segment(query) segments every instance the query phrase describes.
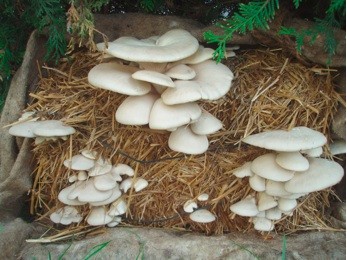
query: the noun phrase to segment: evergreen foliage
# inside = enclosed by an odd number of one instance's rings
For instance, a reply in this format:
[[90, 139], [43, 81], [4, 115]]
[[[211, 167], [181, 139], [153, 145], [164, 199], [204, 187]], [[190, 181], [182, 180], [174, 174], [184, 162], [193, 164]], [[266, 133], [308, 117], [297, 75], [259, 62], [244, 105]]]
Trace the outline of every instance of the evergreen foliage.
[[[223, 35], [217, 35], [210, 31], [205, 32], [204, 36], [208, 43], [214, 43], [218, 45], [213, 57], [219, 62], [224, 58], [226, 43], [232, 39], [235, 33], [244, 34], [255, 29], [268, 29], [268, 22], [272, 20], [277, 10], [280, 8], [278, 0], [261, 0], [257, 1], [252, 1], [245, 4], [239, 4], [239, 10], [233, 14], [234, 15], [223, 23], [216, 24], [225, 31]], [[325, 40], [324, 47], [328, 55], [327, 65], [329, 63], [336, 50], [337, 44], [334, 34], [334, 28], [340, 27], [340, 22], [335, 18], [342, 15], [342, 20], [345, 20], [345, 0], [332, 0], [326, 12], [326, 16], [322, 19], [314, 18], [315, 25], [311, 28], [305, 29], [298, 31], [293, 28], [282, 27], [278, 34], [283, 35], [288, 35], [295, 38], [297, 51], [300, 53], [306, 39], [309, 39], [309, 43], [313, 44], [319, 35], [323, 35]], [[293, 0], [294, 7], [298, 9], [302, 1], [303, 0]]]

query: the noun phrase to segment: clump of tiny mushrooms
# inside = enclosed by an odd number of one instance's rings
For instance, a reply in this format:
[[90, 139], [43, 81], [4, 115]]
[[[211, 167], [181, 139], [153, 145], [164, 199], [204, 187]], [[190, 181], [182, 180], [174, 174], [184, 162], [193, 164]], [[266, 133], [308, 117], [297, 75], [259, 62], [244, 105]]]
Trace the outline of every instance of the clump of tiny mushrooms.
[[259, 231], [270, 231], [274, 229], [274, 221], [282, 219], [282, 214], [291, 215], [297, 206], [297, 199], [307, 195], [312, 192], [322, 190], [332, 186], [340, 182], [344, 174], [343, 168], [336, 162], [323, 158], [319, 158], [323, 152], [322, 147], [326, 144], [327, 140], [325, 136], [321, 133], [306, 127], [295, 127], [289, 131], [281, 130], [269, 131], [251, 135], [243, 139], [245, 143], [274, 151], [258, 157], [251, 162], [247, 162], [243, 165], [233, 171], [234, 175], [239, 178], [249, 177], [249, 183], [255, 193], [230, 206], [230, 210], [234, 213], [241, 216], [251, 217], [255, 229]]
[[199, 208], [197, 201], [198, 202], [203, 202], [208, 200], [210, 196], [206, 193], [202, 193], [195, 199], [190, 199], [185, 202], [183, 206], [183, 210], [187, 213], [190, 213], [189, 217], [192, 221], [200, 223], [209, 223], [215, 221], [216, 219], [215, 215], [214, 215], [208, 210], [203, 208]]
[[[98, 49], [111, 57], [115, 57], [119, 60], [99, 64], [92, 68], [88, 75], [88, 82], [95, 87], [110, 90], [128, 96], [115, 112], [115, 118], [117, 122], [127, 125], [148, 125], [150, 129], [171, 131], [168, 144], [172, 150], [189, 154], [202, 154], [208, 149], [209, 143], [207, 135], [214, 133], [222, 128], [222, 122], [211, 114], [200, 107], [196, 102], [200, 100], [216, 100], [224, 96], [231, 87], [233, 74], [227, 66], [212, 61], [213, 49], [205, 48], [198, 43], [197, 39], [188, 32], [181, 29], [174, 29], [160, 36], [153, 36], [146, 39], [139, 39], [132, 37], [120, 37], [106, 46], [103, 42], [98, 44]], [[230, 51], [227, 56], [234, 56], [235, 52]]]
[[[53, 222], [67, 225], [73, 222], [79, 222], [83, 219], [74, 206], [89, 204], [90, 210], [86, 218], [86, 222], [92, 226], [106, 225], [112, 228], [121, 222], [121, 217], [127, 210], [127, 203], [121, 196], [126, 193], [133, 187], [134, 191], [138, 192], [147, 187], [148, 183], [144, 178], [134, 178], [134, 170], [129, 166], [125, 164], [120, 164], [112, 165], [110, 161], [99, 156], [94, 152], [88, 150], [84, 150], [79, 154], [75, 155], [71, 158], [64, 161], [64, 166], [76, 172], [69, 176], [70, 185], [61, 190], [58, 195], [58, 200], [67, 206], [58, 209], [49, 216]], [[71, 214], [74, 218], [70, 222]]]

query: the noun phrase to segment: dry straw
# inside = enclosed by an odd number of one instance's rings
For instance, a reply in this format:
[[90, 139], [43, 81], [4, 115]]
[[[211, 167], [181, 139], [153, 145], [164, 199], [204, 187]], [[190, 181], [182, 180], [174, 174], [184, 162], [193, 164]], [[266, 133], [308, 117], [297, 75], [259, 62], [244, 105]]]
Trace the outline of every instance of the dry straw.
[[[147, 179], [150, 185], [141, 192], [136, 193], [131, 190], [124, 197], [130, 207], [123, 220], [122, 225], [135, 225], [197, 231], [209, 234], [220, 234], [235, 231], [250, 232], [254, 229], [247, 218], [233, 216], [229, 209], [230, 205], [253, 193], [247, 181], [235, 178], [232, 174], [232, 170], [266, 152], [262, 149], [241, 144], [240, 140], [250, 134], [273, 129], [289, 129], [295, 126], [308, 126], [321, 132], [329, 137], [329, 127], [333, 114], [342, 98], [334, 90], [330, 73], [317, 74], [325, 71], [318, 68], [307, 68], [286, 57], [281, 50], [250, 50], [242, 52], [226, 63], [236, 75], [231, 91], [223, 98], [214, 102], [200, 102], [201, 106], [223, 121], [224, 129], [209, 137], [211, 145], [205, 154], [197, 156], [189, 156], [171, 151], [167, 146], [168, 133], [143, 127], [124, 126], [116, 122], [114, 118], [115, 110], [126, 96], [104, 90], [96, 89], [87, 83], [87, 73], [95, 65], [101, 61], [96, 54], [81, 52], [73, 54], [69, 60], [63, 60], [57, 68], [44, 68], [45, 77], [41, 77], [37, 91], [31, 94], [33, 101], [27, 110], [36, 110], [41, 119], [61, 119], [66, 123], [76, 128], [77, 132], [66, 141], [46, 142], [37, 145], [34, 149], [37, 166], [33, 175], [34, 183], [31, 194], [31, 213], [37, 215], [39, 222], [52, 227], [48, 217], [55, 210], [63, 205], [57, 199], [58, 192], [68, 185], [67, 178], [73, 172], [62, 165], [63, 161], [78, 153], [82, 148], [94, 150], [114, 163], [126, 163], [136, 170], [136, 175]], [[292, 232], [308, 229], [332, 229], [324, 218], [324, 207], [329, 205], [328, 197], [332, 194], [328, 190], [314, 193], [300, 201], [300, 206], [291, 217], [286, 216], [276, 224], [276, 232]], [[209, 224], [193, 223], [183, 209], [183, 204], [189, 199], [195, 199], [202, 193], [208, 193], [210, 197], [208, 201], [198, 204], [216, 214], [217, 220]], [[52, 228], [53, 240], [90, 231], [87, 223], [83, 222], [76, 226]], [[88, 206], [80, 206], [79, 209], [85, 217], [89, 211]]]

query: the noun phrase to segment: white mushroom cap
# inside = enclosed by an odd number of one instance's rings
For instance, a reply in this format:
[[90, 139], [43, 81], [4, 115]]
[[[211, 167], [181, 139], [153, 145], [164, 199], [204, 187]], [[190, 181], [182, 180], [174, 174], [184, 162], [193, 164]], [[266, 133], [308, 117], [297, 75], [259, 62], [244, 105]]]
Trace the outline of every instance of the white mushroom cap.
[[144, 95], [138, 96], [130, 96], [125, 99], [117, 109], [115, 115], [116, 121], [122, 124], [129, 125], [145, 125], [149, 123], [150, 113], [155, 101], [160, 97], [156, 94], [152, 93], [149, 93]]
[[67, 205], [77, 206], [78, 205], [83, 205], [87, 203], [88, 202], [82, 202], [76, 199], [77, 198], [71, 199], [68, 198], [69, 194], [78, 186], [83, 184], [82, 183], [84, 182], [78, 181], [73, 184], [67, 187], [66, 187], [59, 192], [58, 196], [58, 200], [63, 203]]
[[99, 159], [95, 161], [95, 165], [94, 166], [88, 173], [89, 176], [96, 176], [105, 174], [111, 171], [112, 167], [112, 165], [109, 161], [105, 159], [100, 157]]
[[112, 221], [106, 225], [109, 227], [114, 227], [121, 223], [122, 218], [120, 217], [114, 217]]
[[63, 162], [64, 166], [73, 170], [88, 170], [92, 168], [95, 164], [94, 160], [90, 159], [87, 158], [82, 155], [78, 154], [79, 155], [75, 155], [70, 159], [68, 159]]
[[77, 177], [79, 181], [83, 181], [87, 179], [88, 177], [88, 175], [86, 171], [81, 170], [80, 172], [79, 170]]
[[94, 177], [93, 180], [95, 188], [101, 191], [111, 190], [117, 186], [118, 186], [116, 179], [114, 178], [110, 172], [103, 175], [99, 175]]
[[269, 195], [264, 192], [260, 192], [259, 194], [258, 201], [258, 209], [259, 211], [263, 211], [276, 207], [278, 205], [277, 201], [273, 197]]
[[195, 71], [190, 67], [184, 64], [179, 64], [175, 66], [166, 71], [165, 74], [166, 75], [172, 78], [180, 80], [188, 80], [193, 79], [196, 75]]
[[294, 172], [292, 171], [287, 170], [281, 167], [277, 164], [275, 160], [277, 155], [273, 153], [269, 153], [258, 157], [252, 162], [251, 167], [252, 172], [266, 179], [283, 182], [290, 180], [294, 176]]
[[272, 221], [266, 218], [262, 217], [254, 217], [252, 221], [254, 225], [254, 229], [260, 231], [270, 231], [274, 229], [274, 225]]
[[58, 224], [69, 225], [74, 222], [79, 223], [82, 219], [81, 215], [78, 212], [76, 208], [69, 206], [63, 206], [65, 207], [61, 208], [58, 209], [50, 215], [50, 217], [51, 221]]
[[185, 202], [183, 206], [183, 210], [188, 213], [192, 213], [194, 210], [195, 209], [199, 208], [198, 207], [197, 203], [196, 202], [192, 200], [189, 200]]
[[291, 199], [279, 198], [278, 202], [278, 206], [279, 210], [286, 212], [293, 211], [297, 205], [297, 201], [295, 199]]
[[89, 159], [95, 160], [97, 157], [97, 152], [89, 150], [82, 150], [81, 153], [82, 155]]
[[344, 140], [337, 140], [335, 141], [329, 145], [330, 152], [332, 155], [345, 154], [346, 152], [346, 141]]
[[280, 165], [283, 168], [292, 171], [304, 171], [308, 169], [309, 167], [309, 163], [307, 159], [299, 152], [280, 152], [276, 157], [276, 163]]
[[148, 184], [147, 180], [146, 180], [142, 178], [136, 178], [134, 185], [134, 188], [135, 192], [138, 192], [142, 190], [148, 186]]
[[287, 199], [297, 199], [304, 196], [308, 195], [308, 193], [291, 193], [290, 195], [282, 196], [280, 197]]
[[198, 41], [187, 31], [180, 29], [175, 29], [167, 32], [158, 38], [155, 42], [151, 41], [145, 41], [137, 39], [133, 37], [122, 37], [113, 42], [109, 43], [108, 49], [105, 49], [107, 53], [119, 58], [130, 61], [141, 62], [157, 62], [159, 63], [176, 61], [187, 57], [195, 53], [199, 46]]
[[200, 194], [197, 198], [198, 201], [207, 201], [209, 199], [209, 195], [207, 193], [204, 193]]
[[87, 203], [104, 201], [105, 200], [111, 197], [113, 193], [113, 190], [101, 191], [96, 189], [94, 185], [94, 183], [92, 179], [88, 179], [90, 180], [83, 181], [80, 185], [77, 185], [68, 195], [68, 199], [72, 200], [77, 199], [81, 202], [87, 202]]
[[76, 132], [76, 131], [73, 127], [65, 125], [60, 121], [58, 120], [46, 120], [44, 121], [39, 121], [37, 126], [33, 131], [33, 132], [36, 136], [49, 137], [57, 137], [70, 135]]
[[207, 151], [209, 145], [209, 141], [205, 135], [197, 135], [192, 132], [190, 128], [186, 126], [183, 126], [178, 128], [170, 134], [168, 142], [169, 148], [175, 151], [184, 153], [189, 154], [201, 154]]
[[280, 197], [287, 196], [291, 195], [291, 193], [285, 190], [284, 185], [285, 187], [285, 182], [280, 182], [269, 180], [267, 180], [266, 183], [266, 187], [265, 191], [266, 193], [267, 194], [271, 196]]
[[266, 210], [266, 214], [265, 217], [270, 220], [280, 220], [282, 216], [282, 211], [277, 207], [273, 208], [272, 208], [268, 210]]
[[198, 119], [201, 115], [202, 111], [198, 104], [194, 103], [189, 103], [174, 105], [170, 106], [163, 103], [162, 98], [157, 99], [152, 108], [151, 115], [150, 113], [149, 128], [154, 129], [164, 130], [166, 129], [178, 127], [192, 122]]
[[197, 64], [213, 58], [214, 49], [210, 48], [205, 48], [204, 46], [200, 45], [197, 51], [192, 55], [184, 59], [177, 62], [177, 63], [186, 64]]
[[202, 223], [209, 223], [215, 221], [216, 217], [209, 211], [205, 209], [198, 209], [189, 215], [190, 219], [195, 222]]
[[156, 84], [161, 86], [170, 87], [172, 88], [176, 86], [170, 77], [166, 75], [155, 71], [145, 70], [139, 70], [132, 74], [132, 78], [138, 80]]
[[124, 194], [125, 193], [131, 188], [133, 180], [133, 178], [128, 178], [124, 180], [123, 180], [120, 185], [120, 189], [123, 190]]
[[78, 178], [76, 174], [72, 174], [74, 175], [69, 176], [68, 180], [71, 184], [72, 183], [78, 180]]
[[254, 176], [249, 177], [249, 183], [251, 188], [256, 191], [261, 192], [265, 191], [265, 179], [255, 174]]
[[138, 68], [128, 66], [115, 63], [103, 63], [97, 65], [90, 70], [88, 76], [88, 82], [92, 85], [96, 87], [108, 90], [122, 94], [134, 96], [139, 95], [143, 95], [149, 93], [151, 89], [151, 85], [148, 83], [143, 81], [139, 81], [132, 78], [131, 75], [137, 71], [138, 71]]
[[301, 150], [301, 154], [302, 153], [309, 157], [320, 157], [323, 153], [323, 149], [320, 145], [320, 147], [313, 148], [311, 149]]
[[254, 175], [254, 174], [251, 170], [251, 166], [252, 162], [247, 162], [243, 164], [243, 165], [239, 167], [234, 169], [233, 172], [234, 175], [239, 178], [250, 177]]
[[328, 160], [320, 158], [309, 158], [310, 168], [304, 172], [296, 173], [292, 179], [285, 184], [285, 188], [288, 192], [297, 193], [307, 193], [324, 189], [334, 185], [340, 182], [344, 174], [344, 170], [341, 165], [333, 161]]
[[134, 175], [134, 170], [129, 166], [125, 164], [119, 164], [115, 165], [112, 169], [112, 174], [121, 175], [125, 175], [130, 176], [130, 177]]
[[251, 196], [249, 196], [244, 199], [230, 206], [230, 210], [234, 213], [241, 216], [251, 217], [256, 216], [259, 212], [258, 208], [257, 207], [255, 198]]
[[116, 187], [112, 189], [112, 193], [110, 197], [107, 199], [101, 201], [95, 202], [90, 202], [88, 203], [92, 206], [100, 206], [107, 205], [117, 200], [122, 194], [120, 190], [118, 184]]
[[108, 215], [106, 209], [102, 206], [98, 206], [100, 207], [93, 207], [90, 212], [86, 219], [88, 224], [91, 226], [94, 226], [105, 225], [113, 221], [113, 217], [112, 217]]
[[14, 125], [9, 128], [9, 134], [15, 136], [31, 138], [37, 137], [36, 136], [33, 132], [33, 130], [37, 127], [40, 122], [34, 121], [27, 121], [25, 122], [19, 123]]
[[127, 209], [127, 203], [121, 198], [119, 198], [119, 199], [112, 203], [112, 204], [108, 212], [108, 215], [112, 216], [116, 216], [121, 215], [125, 213], [126, 213]]
[[323, 134], [319, 132], [306, 127], [296, 127], [289, 131], [281, 130], [275, 130], [267, 132], [258, 133], [258, 134], [251, 135], [243, 139], [243, 142], [252, 145], [264, 148], [271, 150], [287, 152], [298, 151], [306, 149], [310, 149], [322, 146], [327, 142], [326, 138]]
[[200, 117], [198, 118], [196, 122], [195, 122], [190, 125], [191, 129], [195, 134], [202, 135], [207, 135], [212, 134], [216, 132], [222, 128], [223, 126], [222, 122], [214, 116], [208, 112], [206, 110], [202, 109], [202, 113]]
[[[230, 89], [232, 84], [233, 74], [228, 67], [220, 63], [217, 64], [216, 62], [209, 60], [195, 65], [191, 65], [192, 69], [196, 72], [196, 76], [193, 80], [189, 81], [175, 81], [176, 88], [170, 88], [166, 89], [162, 95], [163, 102], [166, 104], [171, 105], [182, 103], [195, 101], [200, 99], [209, 100], [216, 100], [224, 96]], [[185, 94], [187, 91], [194, 93], [194, 98], [190, 96], [186, 96]]]

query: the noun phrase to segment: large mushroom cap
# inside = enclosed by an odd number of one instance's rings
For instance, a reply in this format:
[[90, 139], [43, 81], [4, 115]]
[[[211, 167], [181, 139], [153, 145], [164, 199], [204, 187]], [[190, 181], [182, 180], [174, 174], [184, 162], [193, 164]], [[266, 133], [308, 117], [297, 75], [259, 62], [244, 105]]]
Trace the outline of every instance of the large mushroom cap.
[[307, 193], [321, 190], [327, 188], [336, 184], [341, 181], [344, 174], [344, 170], [341, 165], [335, 162], [320, 158], [309, 158], [310, 167], [307, 171], [294, 174], [294, 177], [285, 184], [285, 188], [288, 192], [297, 193]]
[[130, 96], [125, 99], [117, 109], [115, 115], [116, 121], [122, 124], [129, 125], [145, 125], [149, 123], [150, 113], [155, 101], [160, 97], [153, 93], [147, 93], [149, 94], [138, 96]]
[[189, 154], [201, 154], [207, 151], [209, 144], [207, 137], [204, 135], [197, 135], [193, 133], [189, 127], [185, 126], [181, 126], [176, 130], [171, 133], [169, 137], [168, 144], [170, 148], [171, 149], [175, 151], [184, 153]]
[[230, 206], [230, 210], [234, 213], [238, 215], [243, 216], [251, 217], [256, 216], [259, 212], [258, 208], [257, 207], [255, 198], [251, 196], [248, 197]]
[[93, 207], [90, 212], [86, 219], [88, 224], [92, 226], [96, 226], [108, 224], [108, 223], [112, 222], [113, 218], [107, 214], [107, 209], [106, 211], [105, 207], [100, 206], [98, 207]]
[[[197, 73], [194, 79], [190, 81], [175, 81], [176, 88], [172, 88], [166, 89], [162, 95], [162, 98], [165, 104], [171, 105], [188, 102], [195, 101], [200, 99], [209, 100], [216, 100], [220, 98], [226, 94], [229, 90], [232, 84], [233, 74], [228, 67], [223, 64], [219, 63], [217, 65], [214, 61], [208, 60], [201, 63], [195, 65], [191, 65], [191, 68]], [[185, 96], [187, 91], [195, 93], [194, 99], [190, 96]]]
[[174, 29], [160, 36], [155, 42], [154, 39], [146, 41], [137, 39], [133, 37], [122, 37], [110, 43], [105, 52], [111, 55], [125, 60], [139, 62], [173, 62], [187, 57], [195, 53], [199, 46], [198, 41], [187, 31], [180, 29]]
[[319, 147], [324, 145], [327, 141], [326, 137], [321, 133], [306, 127], [296, 127], [289, 131], [281, 130], [277, 130], [255, 134], [247, 137], [243, 139], [243, 142], [252, 145], [268, 149], [277, 151], [290, 152], [297, 151]]
[[57, 120], [45, 120], [47, 121], [43, 121], [37, 122], [37, 127], [33, 130], [34, 134], [38, 136], [48, 137], [55, 136], [53, 137], [60, 136], [66, 136], [75, 133], [75, 129], [73, 127], [65, 125], [61, 121]]
[[138, 70], [138, 68], [129, 66], [122, 65], [117, 63], [103, 63], [97, 65], [90, 70], [88, 74], [88, 82], [92, 85], [96, 87], [116, 92], [122, 94], [134, 96], [147, 94], [151, 90], [151, 86], [148, 82], [135, 80], [130, 76]]
[[215, 221], [216, 217], [209, 211], [205, 209], [198, 209], [189, 215], [190, 219], [193, 221], [200, 223], [209, 223]]
[[33, 132], [34, 129], [38, 126], [39, 122], [35, 121], [27, 121], [25, 122], [24, 122], [17, 124], [14, 125], [9, 128], [9, 134], [15, 136], [31, 138], [36, 137], [36, 136]]
[[276, 161], [282, 168], [293, 171], [304, 171], [308, 169], [309, 167], [309, 163], [307, 159], [299, 152], [280, 152], [276, 157]]
[[197, 121], [191, 124], [191, 130], [195, 133], [201, 135], [207, 135], [212, 134], [216, 132], [222, 128], [223, 126], [222, 122], [217, 118], [204, 109], [202, 109], [202, 113], [200, 117], [197, 120]]
[[162, 98], [156, 100], [153, 106], [150, 114], [149, 125], [150, 129], [155, 129], [164, 130], [177, 127], [182, 126], [198, 119], [201, 115], [201, 109], [198, 104], [194, 103], [188, 103], [169, 106], [163, 103]]

